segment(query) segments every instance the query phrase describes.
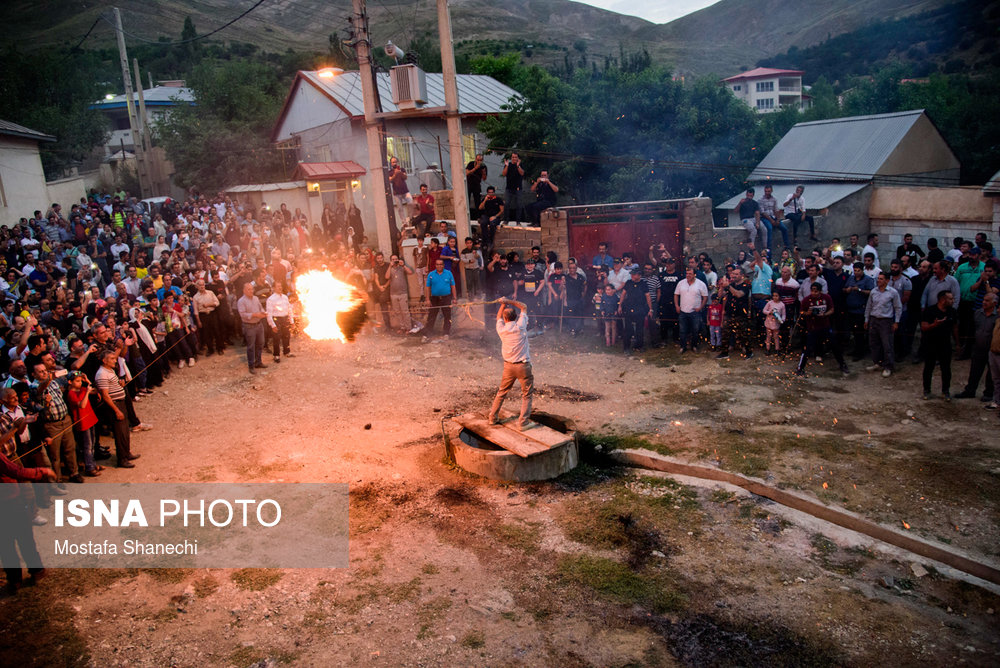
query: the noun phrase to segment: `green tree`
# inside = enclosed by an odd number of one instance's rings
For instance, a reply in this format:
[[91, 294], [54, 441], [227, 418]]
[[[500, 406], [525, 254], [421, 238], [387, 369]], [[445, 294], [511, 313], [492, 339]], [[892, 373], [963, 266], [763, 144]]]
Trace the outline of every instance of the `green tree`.
[[168, 115], [156, 128], [158, 137], [176, 168], [176, 180], [182, 188], [194, 185], [209, 191], [241, 183], [254, 183], [285, 179], [287, 175], [282, 153], [272, 146], [269, 135], [281, 106], [286, 89], [273, 70], [264, 64], [242, 61], [203, 63], [197, 67], [188, 82], [195, 95], [196, 106], [179, 108]]
[[109, 134], [108, 121], [99, 113], [89, 107], [105, 93], [97, 82], [105, 79], [100, 61], [94, 54], [82, 54], [68, 64], [58, 52], [43, 50], [23, 54], [10, 45], [0, 57], [0, 69], [4, 74], [0, 78], [0, 118], [55, 136], [58, 141], [39, 145], [44, 170], [48, 178], [59, 178], [63, 170], [78, 164], [90, 155], [94, 147], [103, 143]]

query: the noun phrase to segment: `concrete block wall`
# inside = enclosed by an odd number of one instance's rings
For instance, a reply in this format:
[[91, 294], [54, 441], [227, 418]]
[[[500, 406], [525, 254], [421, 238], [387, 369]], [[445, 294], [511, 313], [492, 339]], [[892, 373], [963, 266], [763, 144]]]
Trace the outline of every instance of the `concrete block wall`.
[[531, 247], [537, 245], [541, 246], [544, 252], [549, 249], [542, 243], [542, 236], [541, 229], [537, 227], [527, 228], [503, 226], [497, 229], [494, 242], [495, 249], [506, 253], [512, 251], [517, 251], [522, 259], [529, 255]]
[[549, 209], [541, 213], [541, 244], [543, 254], [551, 250], [556, 253], [560, 261], [565, 263], [569, 256], [568, 227], [568, 218], [566, 212], [554, 209]]
[[946, 221], [885, 220], [871, 219], [871, 231], [880, 235], [880, 248], [890, 249], [893, 256], [896, 247], [902, 243], [903, 235], [907, 233], [913, 234], [915, 243], [926, 251], [926, 240], [935, 236], [941, 249], [946, 252], [952, 248], [952, 239], [957, 236], [972, 240], [976, 233], [985, 232], [996, 246], [998, 222], [994, 221], [992, 225], [977, 221]]

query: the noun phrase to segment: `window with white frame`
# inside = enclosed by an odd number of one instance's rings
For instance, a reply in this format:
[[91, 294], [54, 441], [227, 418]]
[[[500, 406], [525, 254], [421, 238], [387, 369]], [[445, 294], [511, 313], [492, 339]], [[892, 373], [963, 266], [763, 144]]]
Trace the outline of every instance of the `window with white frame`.
[[756, 100], [756, 105], [758, 110], [769, 109], [774, 109], [774, 98], [761, 98]]
[[409, 173], [414, 173], [414, 168], [413, 159], [414, 149], [412, 137], [406, 137], [386, 136], [387, 148], [387, 160], [396, 157], [401, 167]]
[[774, 92], [774, 81], [764, 81], [762, 82], [756, 82], [756, 92]]

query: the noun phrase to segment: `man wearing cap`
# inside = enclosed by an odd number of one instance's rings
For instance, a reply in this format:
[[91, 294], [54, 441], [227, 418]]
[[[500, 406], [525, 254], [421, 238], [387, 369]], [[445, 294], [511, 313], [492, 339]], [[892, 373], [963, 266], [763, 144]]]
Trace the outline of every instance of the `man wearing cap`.
[[616, 291], [620, 291], [630, 278], [630, 272], [623, 267], [623, 259], [617, 256], [613, 261], [612, 269], [608, 274], [608, 282], [613, 286]]
[[[488, 418], [489, 424], [496, 424], [500, 409], [505, 398], [516, 380], [520, 381], [522, 398], [520, 415], [516, 424], [518, 430], [523, 430], [532, 410], [533, 377], [527, 332], [528, 324], [527, 305], [501, 296], [496, 322], [496, 330], [501, 341], [504, 364], [500, 386], [492, 404]], [[515, 308], [521, 311], [519, 315]]]
[[619, 303], [618, 314], [624, 316], [624, 329], [623, 340], [624, 351], [627, 356], [634, 351], [641, 351], [644, 345], [643, 326], [646, 317], [654, 317], [652, 302], [646, 282], [642, 280], [642, 269], [636, 268], [631, 271], [631, 278], [623, 287]]

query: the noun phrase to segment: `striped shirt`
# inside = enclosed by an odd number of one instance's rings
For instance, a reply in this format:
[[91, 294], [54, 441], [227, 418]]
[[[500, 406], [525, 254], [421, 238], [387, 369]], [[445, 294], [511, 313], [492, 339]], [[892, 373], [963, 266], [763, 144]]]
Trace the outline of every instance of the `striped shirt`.
[[109, 369], [102, 365], [97, 371], [95, 377], [95, 384], [98, 390], [107, 391], [112, 400], [116, 401], [125, 399], [125, 391], [121, 384], [115, 371]]

